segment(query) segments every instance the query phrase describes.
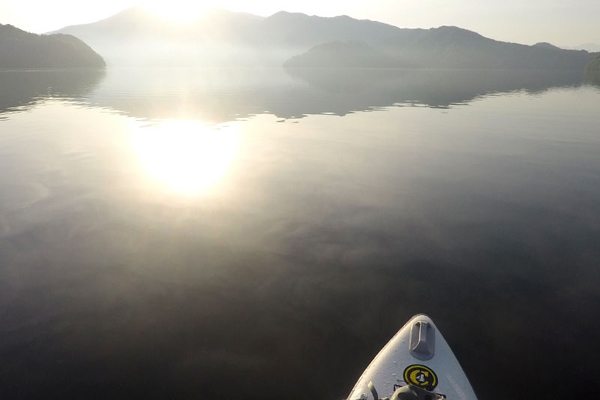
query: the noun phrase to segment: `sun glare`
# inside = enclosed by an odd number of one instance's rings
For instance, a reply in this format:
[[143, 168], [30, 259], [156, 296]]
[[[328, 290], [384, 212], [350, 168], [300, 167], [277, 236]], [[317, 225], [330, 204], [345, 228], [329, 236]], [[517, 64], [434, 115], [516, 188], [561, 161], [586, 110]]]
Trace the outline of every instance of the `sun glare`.
[[204, 13], [214, 7], [213, 2], [205, 1], [181, 0], [145, 0], [142, 4], [148, 9], [156, 14], [173, 21], [178, 22], [188, 22], [198, 18]]
[[169, 120], [155, 125], [139, 128], [133, 133], [132, 140], [133, 147], [143, 167], [150, 177], [177, 192], [187, 194], [201, 194], [216, 184], [224, 175], [236, 156], [238, 148], [239, 134], [235, 125], [216, 127], [208, 126], [197, 121]]

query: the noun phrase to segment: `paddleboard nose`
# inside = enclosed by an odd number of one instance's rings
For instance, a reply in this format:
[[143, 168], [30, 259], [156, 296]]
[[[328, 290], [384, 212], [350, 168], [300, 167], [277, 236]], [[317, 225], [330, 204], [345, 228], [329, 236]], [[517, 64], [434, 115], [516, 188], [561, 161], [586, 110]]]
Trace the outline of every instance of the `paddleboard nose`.
[[402, 400], [448, 399], [463, 400], [477, 400], [473, 390], [465, 374], [445, 339], [435, 324], [427, 315], [419, 314], [409, 320], [384, 347], [377, 355], [361, 376], [349, 396], [348, 400], [381, 400], [385, 399]]

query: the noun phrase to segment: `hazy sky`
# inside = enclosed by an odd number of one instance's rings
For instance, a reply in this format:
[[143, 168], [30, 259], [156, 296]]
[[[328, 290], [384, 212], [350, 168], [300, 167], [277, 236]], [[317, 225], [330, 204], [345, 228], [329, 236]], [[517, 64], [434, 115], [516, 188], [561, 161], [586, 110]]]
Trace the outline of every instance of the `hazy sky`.
[[143, 3], [151, 5], [162, 13], [174, 17], [189, 16], [215, 6], [231, 10], [248, 12], [259, 15], [267, 16], [281, 10], [324, 16], [348, 15], [355, 18], [376, 20], [402, 27], [419, 27], [426, 28], [444, 25], [454, 25], [475, 31], [494, 39], [529, 44], [546, 41], [559, 45], [568, 46], [600, 41], [600, 0], [350, 0], [340, 1], [306, 0], [299, 1], [283, 0], [225, 0], [221, 1], [183, 0], [106, 0], [89, 2], [80, 0], [0, 0], [0, 24], [11, 24], [28, 31], [42, 33], [61, 28], [65, 26], [92, 22], [105, 18], [137, 3]]

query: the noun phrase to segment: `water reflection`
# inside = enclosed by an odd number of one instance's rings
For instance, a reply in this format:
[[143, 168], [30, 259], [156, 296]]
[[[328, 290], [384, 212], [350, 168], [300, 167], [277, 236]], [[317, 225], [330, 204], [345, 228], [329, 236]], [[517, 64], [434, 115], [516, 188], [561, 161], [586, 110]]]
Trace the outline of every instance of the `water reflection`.
[[193, 119], [215, 123], [243, 119], [266, 113], [285, 119], [301, 118], [307, 115], [323, 114], [346, 115], [350, 113], [399, 105], [418, 105], [440, 108], [471, 102], [478, 97], [517, 91], [539, 92], [558, 87], [576, 87], [582, 84], [582, 71], [458, 70], [379, 70], [373, 69], [321, 70], [249, 69], [148, 69], [110, 69], [102, 86], [95, 91], [90, 101], [98, 105], [111, 108], [136, 117], [146, 119]]
[[468, 103], [479, 97], [502, 93], [521, 91], [536, 93], [559, 87], [578, 87], [582, 81], [581, 71], [539, 71], [517, 70], [434, 70], [354, 69], [286, 69], [287, 73], [321, 90], [347, 99], [344, 107], [339, 107], [332, 112], [343, 115], [349, 111], [357, 111], [375, 107], [385, 107], [395, 105], [422, 105], [438, 108], [445, 108], [455, 104]]
[[[598, 352], [571, 339], [598, 336], [600, 320], [589, 317], [597, 311], [600, 249], [600, 170], [596, 89], [552, 90], [548, 88], [580, 85], [575, 77], [512, 81], [499, 73], [471, 79], [459, 72], [403, 71], [380, 77], [353, 71], [346, 78], [293, 78], [279, 72], [259, 71], [109, 71], [100, 86], [44, 93], [43, 84], [23, 98], [34, 101], [0, 123], [0, 265], [0, 377], [12, 383], [5, 398], [75, 397], [214, 398], [277, 399], [284, 395], [328, 399], [343, 398], [371, 358], [408, 317], [415, 312], [431, 313], [450, 341], [482, 399], [534, 397], [586, 397], [598, 374], [598, 364], [588, 356]], [[296, 123], [277, 123], [277, 117], [370, 110], [386, 106], [385, 112], [355, 113], [341, 118], [310, 116]], [[42, 101], [58, 94], [82, 101]], [[204, 197], [169, 195], [173, 193], [216, 194]], [[389, 105], [449, 107], [444, 110]], [[23, 100], [7, 97], [6, 104], [20, 104]], [[215, 122], [245, 118], [249, 120], [220, 124]], [[581, 369], [564, 369], [575, 362]]]
[[131, 142], [136, 155], [143, 166], [150, 176], [175, 191], [187, 194], [200, 194], [217, 183], [227, 170], [233, 161], [237, 153], [240, 136], [238, 130], [238, 125], [232, 124], [225, 126], [212, 127], [198, 121], [180, 120], [166, 120], [147, 126], [142, 127], [134, 131], [131, 136]]
[[[219, 69], [197, 68], [144, 68], [120, 69], [116, 68], [103, 71], [69, 70], [63, 71], [7, 71], [0, 73], [0, 90], [7, 95], [0, 96], [0, 112], [28, 108], [46, 98], [74, 98], [90, 105], [105, 107], [140, 119], [155, 120], [159, 119], [196, 120], [215, 123], [246, 119], [256, 115], [268, 113], [284, 119], [302, 118], [307, 115], [323, 114], [346, 115], [353, 112], [384, 108], [392, 106], [417, 105], [440, 108], [471, 102], [479, 97], [518, 91], [538, 93], [557, 87], [575, 87], [582, 84], [582, 71], [456, 70], [309, 69], [255, 68]], [[587, 76], [586, 82], [595, 83], [594, 77]]]
[[588, 84], [600, 87], [600, 71], [586, 71], [584, 74], [584, 82], [588, 83]]
[[97, 87], [102, 81], [106, 74], [105, 70], [75, 69], [66, 69], [62, 70], [24, 70], [12, 71], [8, 70], [0, 71], [0, 114], [10, 111], [18, 111], [29, 109], [39, 102], [49, 98], [72, 99], [82, 99]]

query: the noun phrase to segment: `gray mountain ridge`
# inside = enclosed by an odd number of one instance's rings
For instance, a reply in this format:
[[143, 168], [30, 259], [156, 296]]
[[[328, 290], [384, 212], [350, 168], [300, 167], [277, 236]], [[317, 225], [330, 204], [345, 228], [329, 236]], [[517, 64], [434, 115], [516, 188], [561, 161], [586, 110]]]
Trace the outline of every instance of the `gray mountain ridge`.
[[64, 34], [40, 35], [27, 32], [13, 26], [0, 24], [0, 68], [103, 68], [105, 63], [101, 56], [95, 52], [81, 40], [71, 35]]
[[218, 10], [209, 13], [193, 22], [185, 24], [169, 23], [142, 9], [131, 8], [109, 18], [90, 24], [66, 27], [56, 32], [71, 34], [80, 38], [106, 57], [114, 65], [129, 64], [167, 66], [216, 66], [281, 65], [285, 63], [287, 67], [387, 67], [432, 68], [484, 68], [555, 69], [560, 70], [575, 69], [582, 70], [591, 57], [589, 52], [582, 50], [565, 50], [547, 43], [540, 43], [532, 46], [497, 41], [468, 30], [452, 26], [427, 29], [405, 29], [375, 21], [359, 20], [346, 16], [328, 18], [282, 11], [268, 17]]

